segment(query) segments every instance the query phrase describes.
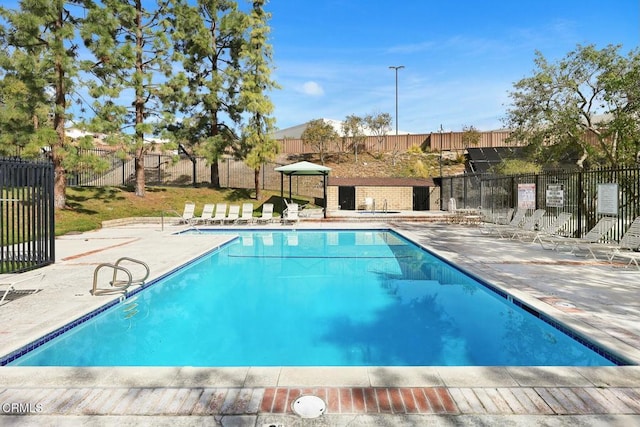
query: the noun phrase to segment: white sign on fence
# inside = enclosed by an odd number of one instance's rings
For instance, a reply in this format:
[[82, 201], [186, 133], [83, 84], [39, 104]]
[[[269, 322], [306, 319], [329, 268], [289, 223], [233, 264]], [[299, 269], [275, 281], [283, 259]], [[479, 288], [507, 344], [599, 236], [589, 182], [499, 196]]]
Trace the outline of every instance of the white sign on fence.
[[546, 207], [564, 207], [564, 184], [548, 184], [546, 190]]
[[518, 184], [518, 207], [524, 209], [535, 209], [535, 184]]
[[619, 197], [618, 190], [618, 184], [614, 183], [605, 183], [603, 184], [598, 184], [597, 191], [597, 213], [605, 215], [618, 215], [618, 201]]

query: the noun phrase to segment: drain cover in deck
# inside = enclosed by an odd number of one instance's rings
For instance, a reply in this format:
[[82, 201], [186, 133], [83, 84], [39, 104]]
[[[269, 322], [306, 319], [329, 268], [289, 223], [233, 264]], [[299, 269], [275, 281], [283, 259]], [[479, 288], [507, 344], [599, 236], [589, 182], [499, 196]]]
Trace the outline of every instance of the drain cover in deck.
[[293, 402], [292, 407], [293, 411], [298, 415], [303, 418], [315, 418], [319, 417], [324, 413], [326, 409], [326, 405], [323, 400], [316, 396], [301, 396]]

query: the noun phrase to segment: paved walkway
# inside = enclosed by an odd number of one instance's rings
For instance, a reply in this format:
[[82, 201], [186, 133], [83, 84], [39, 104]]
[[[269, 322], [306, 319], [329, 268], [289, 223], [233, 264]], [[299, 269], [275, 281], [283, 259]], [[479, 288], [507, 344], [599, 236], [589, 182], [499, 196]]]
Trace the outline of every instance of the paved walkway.
[[[640, 368], [636, 366], [588, 368], [552, 367], [490, 367], [250, 368], [70, 368], [0, 367], [0, 424], [41, 425], [186, 425], [263, 426], [326, 425], [330, 426], [431, 425], [640, 425]], [[640, 272], [545, 250], [535, 245], [487, 237], [472, 227], [401, 222], [393, 225], [396, 230], [488, 281], [505, 289], [531, 306], [594, 339], [624, 357], [640, 363]], [[153, 279], [226, 240], [212, 240], [212, 236], [175, 236], [176, 227], [151, 225], [112, 228], [56, 239], [57, 263], [44, 269], [42, 281], [20, 284], [21, 288], [41, 287], [42, 291], [10, 301], [0, 307], [0, 355], [4, 355], [106, 303], [111, 297], [94, 297], [89, 294], [94, 266], [124, 255], [149, 261]], [[304, 419], [292, 412], [292, 404], [299, 395], [316, 395], [328, 404], [325, 414], [316, 419]], [[356, 228], [360, 225], [316, 222], [298, 226], [315, 228], [338, 227]]]

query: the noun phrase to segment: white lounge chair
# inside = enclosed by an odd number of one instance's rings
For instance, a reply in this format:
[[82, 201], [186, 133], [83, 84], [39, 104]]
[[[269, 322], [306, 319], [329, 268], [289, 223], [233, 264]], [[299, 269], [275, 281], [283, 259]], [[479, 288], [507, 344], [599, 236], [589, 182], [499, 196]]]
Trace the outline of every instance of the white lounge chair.
[[211, 221], [212, 219], [215, 207], [215, 204], [205, 204], [203, 208], [203, 210], [200, 217], [193, 217], [191, 221], [190, 222], [194, 224], [205, 224]]
[[180, 219], [180, 224], [191, 224], [192, 221], [194, 217], [195, 211], [195, 203], [191, 202], [186, 202], [183, 211], [182, 215]]
[[256, 221], [258, 224], [269, 223], [273, 220], [273, 211], [274, 207], [273, 203], [264, 203], [262, 207], [262, 212], [261, 217], [256, 218]]
[[[44, 274], [40, 273], [34, 274], [23, 273], [5, 277], [0, 277], [0, 287], [4, 287], [6, 288], [1, 299], [0, 298], [0, 303], [4, 302], [9, 294], [12, 292], [18, 292], [18, 290], [14, 287], [19, 284], [27, 282], [38, 277], [41, 281], [44, 277]], [[33, 289], [29, 289], [29, 293], [34, 293], [38, 292], [41, 288], [37, 287]]]
[[249, 224], [253, 222], [253, 212], [254, 208], [252, 203], [243, 203], [240, 217], [236, 219], [235, 223], [237, 224], [246, 223], [244, 224]]
[[508, 223], [509, 224], [487, 224], [483, 225], [480, 229], [482, 234], [497, 235], [502, 235], [501, 233], [506, 230], [512, 230], [520, 225], [524, 220], [526, 215], [527, 209], [519, 208]]
[[626, 230], [617, 244], [600, 244], [596, 243], [583, 246], [579, 245], [578, 249], [586, 249], [592, 255], [594, 259], [597, 259], [596, 253], [603, 253], [610, 262], [613, 262], [614, 258], [619, 257], [629, 259], [629, 263], [635, 262], [636, 266], [639, 266], [634, 260], [640, 257], [640, 243], [640, 217], [636, 217], [629, 227]]
[[521, 225], [510, 230], [508, 228], [500, 231], [500, 235], [504, 237], [506, 235], [513, 239], [519, 238], [524, 235], [535, 231], [539, 223], [547, 211], [544, 209], [536, 209], [530, 216], [525, 218]]
[[487, 222], [499, 225], [507, 225], [511, 222], [515, 210], [513, 208], [509, 208], [505, 211], [487, 212], [483, 214], [483, 218], [484, 222]]
[[226, 203], [218, 203], [217, 202], [216, 207], [215, 215], [211, 218], [210, 222], [213, 223], [217, 223], [222, 224], [226, 217], [227, 205]]
[[560, 237], [560, 233], [561, 233], [566, 229], [567, 225], [571, 219], [572, 215], [570, 212], [561, 212], [547, 225], [540, 228], [540, 230], [535, 231], [528, 233], [522, 233], [520, 238], [523, 242], [525, 239], [532, 238], [531, 243], [539, 242], [541, 238], [547, 236], [556, 237]]
[[299, 220], [299, 211], [298, 204], [296, 203], [288, 203], [286, 208], [283, 213], [282, 223], [297, 223]]
[[364, 209], [369, 211], [373, 211], [374, 210], [375, 202], [373, 198], [371, 197], [366, 197], [364, 201]]
[[[545, 249], [552, 249], [557, 250], [562, 248], [571, 247], [570, 252], [572, 253], [577, 249], [578, 245], [590, 243], [599, 243], [611, 230], [615, 225], [618, 219], [611, 217], [602, 217], [584, 236], [576, 238], [572, 237], [550, 236], [543, 236], [539, 239], [541, 246]], [[544, 246], [547, 242], [551, 246], [549, 247]]]
[[235, 223], [237, 219], [238, 220], [240, 212], [240, 205], [231, 205], [230, 204], [228, 213], [226, 217], [224, 218], [223, 223]]
[[614, 258], [620, 258], [628, 260], [627, 267], [633, 264], [640, 270], [640, 252], [625, 251], [621, 252], [617, 252], [611, 257], [610, 262], [612, 263]]

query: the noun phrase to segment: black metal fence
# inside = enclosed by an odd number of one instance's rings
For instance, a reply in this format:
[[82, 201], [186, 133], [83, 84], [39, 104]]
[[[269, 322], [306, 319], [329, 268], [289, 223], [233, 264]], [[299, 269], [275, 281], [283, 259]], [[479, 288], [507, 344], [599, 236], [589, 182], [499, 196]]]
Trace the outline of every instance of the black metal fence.
[[0, 273], [22, 272], [53, 263], [55, 259], [55, 234], [53, 189], [54, 171], [51, 162], [32, 162], [15, 159], [0, 158], [0, 238], [1, 242], [0, 261]]
[[[144, 156], [145, 180], [146, 185], [166, 186], [207, 185], [211, 183], [211, 166], [203, 157], [192, 157], [179, 153], [174, 155], [164, 154], [148, 154]], [[110, 150], [90, 150], [90, 154], [103, 160], [108, 165], [108, 169], [101, 173], [94, 172], [90, 170], [80, 172], [68, 173], [67, 186], [84, 186], [91, 187], [132, 185], [135, 181], [135, 162], [132, 156], [120, 157]], [[242, 161], [231, 158], [225, 158], [218, 161], [218, 169], [221, 188], [239, 188], [252, 189], [254, 185], [254, 172]], [[318, 186], [319, 181], [318, 177], [295, 176], [292, 184], [294, 193], [318, 197], [322, 196], [322, 187]], [[262, 164], [260, 182], [262, 189], [276, 191], [280, 190], [281, 180], [281, 175], [273, 169], [283, 165], [273, 162]]]
[[554, 216], [561, 211], [572, 213], [577, 236], [589, 229], [603, 216], [616, 216], [619, 220], [618, 226], [613, 232], [612, 239], [617, 240], [635, 218], [640, 215], [640, 168], [608, 168], [578, 172], [549, 172], [538, 174], [526, 174], [505, 176], [487, 175], [463, 175], [442, 178], [442, 199], [444, 208], [451, 198], [455, 199], [457, 207], [481, 208], [487, 212], [494, 213], [521, 206], [525, 206], [531, 209], [546, 209], [549, 214]]

